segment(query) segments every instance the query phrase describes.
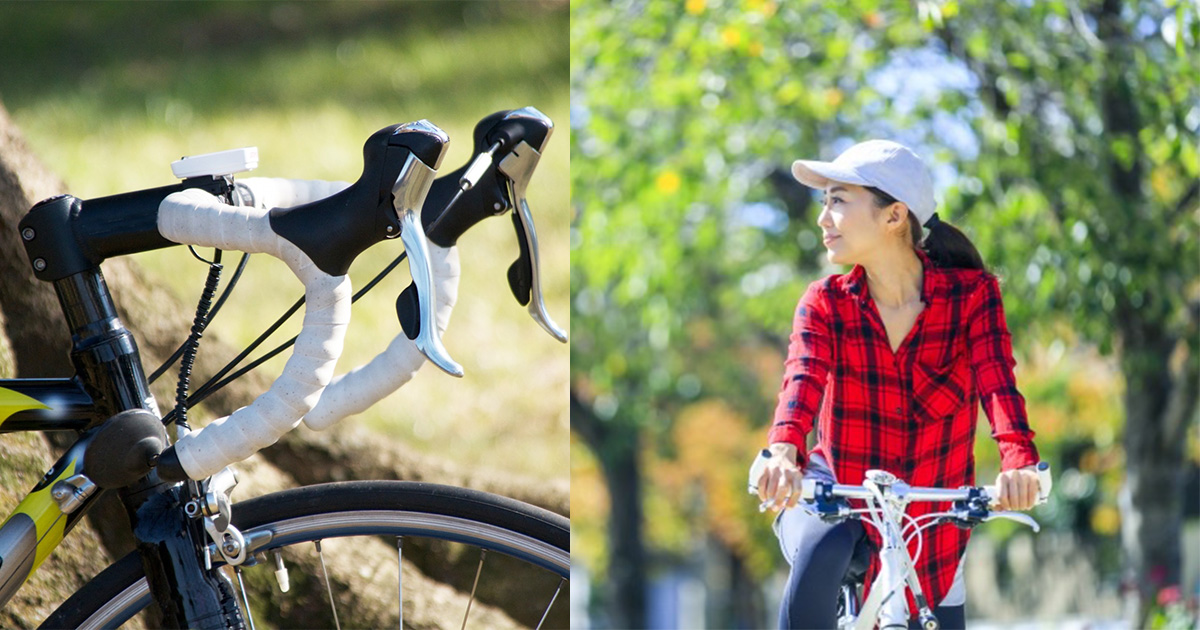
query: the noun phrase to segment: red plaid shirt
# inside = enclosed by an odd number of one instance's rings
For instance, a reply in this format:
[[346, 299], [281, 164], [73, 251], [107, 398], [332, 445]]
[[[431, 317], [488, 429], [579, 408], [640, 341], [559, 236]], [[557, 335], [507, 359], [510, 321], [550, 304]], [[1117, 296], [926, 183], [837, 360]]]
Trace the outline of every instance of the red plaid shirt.
[[[1026, 417], [1024, 399], [1016, 387], [1010, 335], [1006, 326], [1000, 289], [996, 277], [978, 270], [935, 268], [923, 251], [916, 251], [924, 267], [922, 299], [926, 306], [896, 353], [892, 351], [882, 319], [869, 293], [865, 269], [858, 265], [847, 275], [833, 275], [810, 285], [797, 306], [782, 388], [768, 442], [795, 444], [801, 464], [806, 461], [805, 439], [817, 419], [817, 437], [814, 451], [826, 458], [840, 483], [861, 484], [868, 469], [884, 469], [912, 485], [953, 488], [975, 484], [973, 449], [978, 409], [981, 401], [1000, 451], [1004, 471], [1037, 463], [1039, 458]], [[927, 529], [917, 569], [925, 595], [932, 606], [940, 603], [951, 585], [971, 532], [946, 524]], [[943, 503], [915, 503], [906, 512], [914, 516], [946, 508]], [[867, 579], [868, 587], [879, 566], [874, 558]], [[872, 527], [865, 528], [877, 545], [880, 540]]]

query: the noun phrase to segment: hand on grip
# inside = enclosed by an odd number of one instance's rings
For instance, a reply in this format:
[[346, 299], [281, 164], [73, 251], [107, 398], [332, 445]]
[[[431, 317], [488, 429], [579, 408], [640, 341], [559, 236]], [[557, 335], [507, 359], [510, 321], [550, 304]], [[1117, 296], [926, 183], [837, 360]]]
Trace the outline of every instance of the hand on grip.
[[[1050, 463], [1042, 461], [1031, 467], [1036, 474], [1038, 483], [1036, 494], [1031, 507], [1043, 504], [1048, 501], [1052, 487], [1052, 479], [1050, 471]], [[993, 506], [1001, 506], [1000, 498], [1002, 493], [1002, 488], [995, 485], [989, 485], [984, 487], [988, 495], [989, 503]]]

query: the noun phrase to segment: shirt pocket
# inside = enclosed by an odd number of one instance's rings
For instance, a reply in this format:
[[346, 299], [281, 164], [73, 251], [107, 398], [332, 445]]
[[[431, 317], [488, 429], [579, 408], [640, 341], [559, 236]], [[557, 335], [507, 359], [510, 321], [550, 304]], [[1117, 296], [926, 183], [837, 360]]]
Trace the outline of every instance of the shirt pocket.
[[933, 420], [945, 419], [955, 414], [967, 402], [970, 385], [969, 375], [966, 365], [966, 353], [962, 352], [954, 356], [948, 361], [940, 365], [926, 363], [918, 360], [914, 362], [913, 381], [913, 399], [917, 409], [923, 412], [926, 418]]

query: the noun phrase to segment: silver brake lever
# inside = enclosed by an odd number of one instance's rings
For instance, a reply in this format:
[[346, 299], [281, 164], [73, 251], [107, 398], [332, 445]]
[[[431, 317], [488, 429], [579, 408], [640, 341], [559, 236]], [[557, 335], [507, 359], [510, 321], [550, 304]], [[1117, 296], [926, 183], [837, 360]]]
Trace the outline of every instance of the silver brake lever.
[[528, 246], [532, 269], [531, 286], [531, 298], [527, 306], [527, 310], [534, 320], [555, 339], [564, 343], [568, 341], [566, 333], [554, 323], [546, 310], [540, 282], [540, 265], [536, 233], [532, 216], [527, 200], [526, 194], [529, 181], [540, 159], [540, 153], [522, 139], [498, 165], [499, 171], [505, 176], [508, 183], [510, 198], [514, 200], [515, 211]]
[[1032, 517], [1025, 513], [1009, 511], [1001, 511], [999, 512], [991, 512], [984, 520], [985, 522], [1000, 518], [1011, 520], [1029, 526], [1035, 533], [1040, 531], [1040, 526]]
[[[436, 170], [428, 166], [414, 155], [410, 154], [392, 188], [394, 207], [401, 225], [401, 238], [406, 249], [411, 275], [417, 288], [420, 329], [414, 342], [419, 351], [435, 365], [452, 376], [463, 377], [463, 368], [449, 356], [441, 341], [436, 322], [434, 286], [427, 241], [420, 217], [421, 209], [434, 181]], [[432, 125], [422, 121], [409, 124], [421, 130], [432, 129], [443, 133]]]

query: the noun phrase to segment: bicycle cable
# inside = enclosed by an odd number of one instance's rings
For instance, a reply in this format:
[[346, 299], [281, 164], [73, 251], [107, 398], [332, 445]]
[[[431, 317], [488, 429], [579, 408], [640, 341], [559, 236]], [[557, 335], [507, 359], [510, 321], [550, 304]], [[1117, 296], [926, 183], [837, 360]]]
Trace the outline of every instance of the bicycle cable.
[[[199, 388], [188, 398], [187, 405], [189, 409], [202, 402], [213, 394], [293, 345], [296, 339], [294, 336], [227, 377], [225, 375], [257, 348], [293, 315], [304, 302], [304, 297], [301, 297], [254, 341]], [[361, 289], [352, 296], [351, 303], [356, 302], [399, 265], [407, 256], [407, 252], [402, 252]], [[165, 424], [170, 423], [177, 413], [173, 409], [163, 420]]]
[[[250, 254], [244, 253], [235, 271], [230, 278], [228, 284], [212, 307], [208, 315], [209, 324], [214, 319], [226, 301], [239, 280], [247, 265]], [[181, 357], [188, 342], [186, 340], [148, 377], [148, 383], [153, 383], [167, 371]]]
[[213, 260], [209, 261], [203, 258], [189, 244], [189, 251], [199, 260], [208, 264], [209, 268], [204, 287], [198, 302], [195, 315], [190, 333], [182, 347], [179, 373], [176, 390], [176, 405], [173, 411], [173, 420], [178, 428], [185, 431], [190, 430], [187, 420], [187, 400], [191, 374], [200, 341], [209, 321], [209, 313], [212, 306], [212, 300], [219, 285], [220, 277], [223, 267], [220, 263], [223, 251], [215, 248]]
[[[250, 344], [196, 390], [186, 401], [187, 410], [194, 407], [222, 388], [256, 368], [293, 345], [297, 337], [295, 336], [269, 351], [227, 377], [225, 376], [285, 323], [306, 301], [302, 295], [294, 304]], [[407, 257], [407, 252], [402, 252], [386, 266], [370, 281], [351, 297], [352, 305], [374, 287]], [[466, 191], [461, 188], [447, 204], [442, 212], [426, 231], [433, 231], [450, 210]], [[163, 419], [164, 425], [169, 425], [178, 415], [178, 407], [167, 414]]]

